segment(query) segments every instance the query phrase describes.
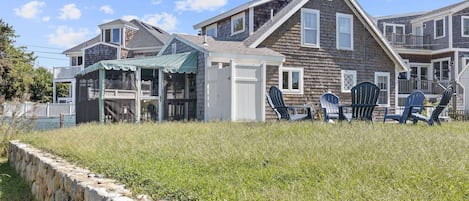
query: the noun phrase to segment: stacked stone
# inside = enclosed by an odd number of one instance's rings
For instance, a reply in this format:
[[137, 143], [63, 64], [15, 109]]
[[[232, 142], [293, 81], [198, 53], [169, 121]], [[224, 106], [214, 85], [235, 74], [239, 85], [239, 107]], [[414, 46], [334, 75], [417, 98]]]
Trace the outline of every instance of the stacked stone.
[[[136, 200], [131, 198], [131, 192], [122, 185], [117, 184], [115, 180], [104, 178], [85, 169], [73, 165], [60, 158], [44, 152], [22, 143], [18, 141], [11, 141], [9, 148], [9, 162], [11, 166], [15, 168], [19, 175], [25, 179], [30, 184], [32, 193], [36, 200], [46, 201], [53, 200], [60, 201], [65, 200], [88, 201], [96, 201], [100, 200], [113, 201], [129, 201]], [[149, 200], [147, 196], [139, 196], [139, 200]]]

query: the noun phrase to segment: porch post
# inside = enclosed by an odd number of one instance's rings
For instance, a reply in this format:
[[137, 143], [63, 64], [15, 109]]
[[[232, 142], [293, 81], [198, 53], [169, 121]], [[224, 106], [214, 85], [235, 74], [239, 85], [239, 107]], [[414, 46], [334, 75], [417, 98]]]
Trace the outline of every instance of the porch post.
[[231, 82], [231, 98], [231, 121], [235, 121], [236, 119], [236, 98], [236, 65], [235, 60], [231, 60], [230, 62], [231, 70], [231, 76], [230, 74], [231, 80], [230, 80]]
[[163, 86], [164, 78], [164, 74], [161, 68], [159, 69], [158, 70], [159, 74], [158, 79], [158, 115], [158, 122], [161, 123], [163, 119], [163, 106], [164, 94]]
[[57, 102], [57, 92], [56, 91], [57, 85], [55, 81], [53, 81], [53, 98], [52, 102], [55, 103]]
[[105, 77], [105, 70], [103, 69], [99, 69], [98, 88], [99, 86], [99, 96], [98, 100], [99, 106], [99, 122], [103, 124], [105, 120], [104, 105], [104, 99]]
[[189, 80], [188, 75], [187, 73], [183, 74], [185, 75], [185, 82], [184, 97], [186, 100], [184, 104], [184, 116], [185, 120], [189, 120], [189, 105], [188, 101], [189, 97]]
[[[260, 95], [261, 100], [263, 100], [265, 99], [266, 89], [266, 81], [267, 83], [266, 75], [266, 71], [267, 65], [265, 61], [264, 61], [261, 66], [261, 71], [262, 75], [261, 80], [261, 97]], [[266, 109], [265, 102], [267, 101], [261, 101], [261, 121], [264, 122], [265, 122], [266, 118]]]
[[71, 83], [71, 91], [72, 103], [75, 103], [76, 99], [75, 101], [76, 97], [75, 99], [76, 93], [76, 80], [72, 80]]
[[141, 67], [137, 67], [135, 74], [136, 74], [136, 86], [137, 90], [136, 95], [135, 110], [136, 116], [135, 114], [136, 122], [136, 123], [140, 123], [141, 115]]

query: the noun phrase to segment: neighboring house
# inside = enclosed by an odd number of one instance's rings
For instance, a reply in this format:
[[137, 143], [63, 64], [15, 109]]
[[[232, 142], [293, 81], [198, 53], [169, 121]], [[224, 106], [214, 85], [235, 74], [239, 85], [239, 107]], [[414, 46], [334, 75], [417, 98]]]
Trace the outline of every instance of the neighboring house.
[[[70, 66], [66, 67], [55, 67], [53, 71], [53, 102], [66, 103], [75, 103], [76, 95], [76, 85], [75, 76], [81, 71], [87, 67], [101, 60], [120, 59], [141, 57], [148, 56], [155, 56], [164, 45], [170, 37], [170, 34], [159, 28], [137, 20], [127, 21], [120, 19], [99, 25], [101, 34], [93, 38], [63, 52], [70, 60]], [[56, 89], [58, 83], [65, 83], [70, 85], [70, 92], [68, 97], [57, 97]]]
[[[405, 14], [400, 14], [375, 18], [377, 25], [384, 35], [408, 65], [409, 71], [399, 76], [399, 96], [400, 100], [405, 100], [406, 96], [416, 89], [422, 90], [426, 94], [426, 98], [437, 99], [446, 85], [451, 84], [456, 85], [456, 104], [453, 106], [460, 110], [469, 110], [469, 72], [466, 67], [469, 62], [469, 1], [466, 0], [455, 4], [428, 12], [424, 12]], [[401, 106], [405, 101], [400, 101]]]
[[200, 29], [202, 35], [208, 35], [207, 40], [202, 36], [175, 35], [161, 51], [160, 55], [169, 54], [171, 49], [176, 47], [178, 52], [189, 51], [197, 51], [203, 60], [199, 62], [197, 78], [198, 109], [204, 113], [203, 120], [263, 120], [276, 118], [271, 109], [267, 107], [264, 94], [271, 85], [278, 86], [283, 92], [287, 103], [292, 105], [303, 104], [307, 102], [318, 103], [320, 95], [327, 91], [331, 91], [339, 95], [342, 102], [350, 102], [350, 90], [355, 84], [365, 81], [376, 83], [381, 89], [378, 105], [382, 107], [395, 107], [397, 103], [397, 81], [398, 73], [408, 70], [399, 56], [389, 44], [355, 0], [328, 1], [322, 0], [254, 0], [214, 17], [194, 25], [194, 29]]

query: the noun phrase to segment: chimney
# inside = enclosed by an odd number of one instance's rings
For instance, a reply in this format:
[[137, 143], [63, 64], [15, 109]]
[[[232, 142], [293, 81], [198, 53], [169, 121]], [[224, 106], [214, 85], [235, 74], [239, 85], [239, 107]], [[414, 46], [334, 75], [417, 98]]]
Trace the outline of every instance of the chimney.
[[208, 40], [207, 35], [204, 35], [203, 38], [203, 44], [204, 46], [208, 46]]

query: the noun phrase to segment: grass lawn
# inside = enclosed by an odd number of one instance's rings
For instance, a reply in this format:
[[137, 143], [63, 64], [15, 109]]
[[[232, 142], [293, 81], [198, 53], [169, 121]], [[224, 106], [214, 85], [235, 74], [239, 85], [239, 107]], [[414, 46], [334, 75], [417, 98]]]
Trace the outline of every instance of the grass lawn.
[[371, 124], [356, 122], [352, 124], [327, 124], [306, 122], [302, 123], [174, 123], [129, 125], [125, 124], [111, 125], [85, 125], [74, 128], [23, 135], [21, 141], [54, 153], [90, 169], [118, 180], [127, 185], [136, 194], [145, 193], [156, 199], [183, 200], [384, 200], [469, 200], [469, 123], [446, 123], [441, 126], [384, 124], [380, 123]]
[[31, 193], [30, 187], [26, 183], [20, 176], [16, 174], [15, 170], [9, 166], [6, 158], [0, 158], [0, 200], [11, 201], [24, 201], [33, 200]]

